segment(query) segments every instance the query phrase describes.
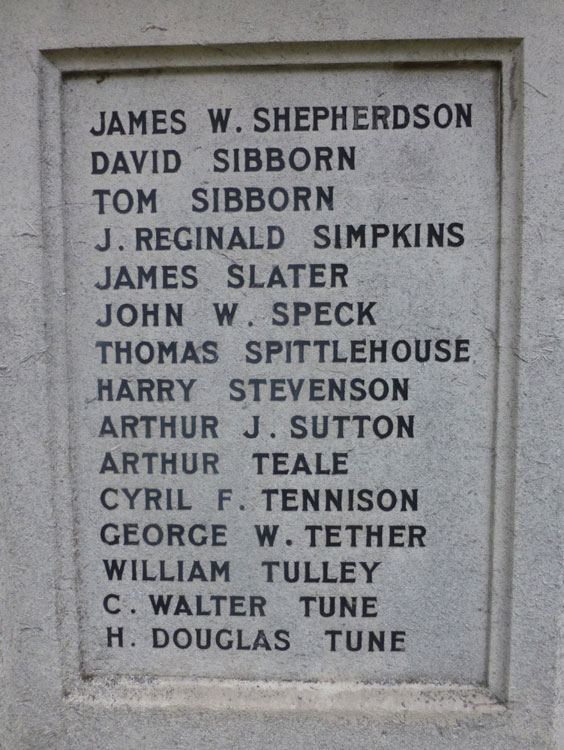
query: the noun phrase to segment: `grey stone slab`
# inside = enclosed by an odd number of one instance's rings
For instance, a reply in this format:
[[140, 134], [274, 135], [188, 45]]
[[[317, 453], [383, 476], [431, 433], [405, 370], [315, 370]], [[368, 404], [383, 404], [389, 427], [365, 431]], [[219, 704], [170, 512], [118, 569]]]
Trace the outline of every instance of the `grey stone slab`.
[[[562, 740], [561, 694], [560, 408], [559, 153], [559, 10], [549, 4], [513, 12], [484, 2], [439, 16], [431, 6], [335, 5], [238, 6], [229, 25], [215, 6], [76, 6], [24, 3], [9, 8], [5, 49], [4, 167], [12, 177], [2, 203], [6, 342], [3, 366], [6, 426], [3, 560], [3, 743], [8, 747], [344, 747], [557, 747]], [[226, 132], [213, 132], [213, 113], [230, 108]], [[231, 326], [217, 317], [226, 304], [235, 313]], [[260, 538], [266, 527], [277, 530], [272, 544]]]
[[[493, 68], [393, 70], [367, 66], [355, 71], [343, 68], [115, 76], [101, 82], [95, 75], [65, 81], [63, 124], [68, 324], [73, 459], [85, 673], [280, 679], [442, 680], [479, 684], [485, 679], [488, 617], [496, 310], [498, 277], [497, 76]], [[225, 134], [215, 133], [217, 115], [230, 116]]]

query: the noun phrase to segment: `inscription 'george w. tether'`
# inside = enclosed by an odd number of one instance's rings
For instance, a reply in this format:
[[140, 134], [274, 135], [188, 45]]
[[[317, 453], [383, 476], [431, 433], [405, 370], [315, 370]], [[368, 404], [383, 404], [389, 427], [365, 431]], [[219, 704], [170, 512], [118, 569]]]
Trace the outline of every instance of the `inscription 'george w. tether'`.
[[84, 674], [304, 680], [419, 681], [484, 681], [487, 628], [496, 309], [498, 267], [497, 74], [493, 67], [334, 67], [319, 68], [116, 74], [101, 81], [87, 75], [64, 78], [64, 127], [68, 341], [81, 646]]

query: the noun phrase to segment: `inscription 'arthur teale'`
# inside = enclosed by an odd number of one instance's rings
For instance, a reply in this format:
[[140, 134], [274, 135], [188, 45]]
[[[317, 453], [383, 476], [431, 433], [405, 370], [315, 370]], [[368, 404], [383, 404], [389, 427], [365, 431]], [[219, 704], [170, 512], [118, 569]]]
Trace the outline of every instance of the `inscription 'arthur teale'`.
[[[497, 276], [496, 71], [486, 65], [473, 68], [347, 68], [117, 75], [98, 83], [87, 76], [65, 79], [65, 180], [67, 195], [68, 318], [82, 650], [86, 674], [137, 674], [249, 679], [450, 680], [482, 681], [487, 621], [492, 423], [489, 416], [495, 378], [496, 281]], [[453, 549], [449, 541], [468, 533], [471, 545]], [[470, 410], [483, 415], [479, 424], [466, 418]]]

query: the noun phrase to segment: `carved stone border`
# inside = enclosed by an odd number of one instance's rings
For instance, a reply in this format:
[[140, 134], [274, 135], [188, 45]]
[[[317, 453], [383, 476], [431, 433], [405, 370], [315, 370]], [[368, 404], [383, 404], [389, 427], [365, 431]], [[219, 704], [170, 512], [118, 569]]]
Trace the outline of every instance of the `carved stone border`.
[[[513, 559], [513, 509], [515, 474], [515, 435], [518, 358], [521, 184], [520, 168], [523, 136], [522, 85], [522, 40], [457, 40], [430, 41], [343, 42], [159, 47], [138, 47], [43, 50], [41, 61], [41, 176], [43, 215], [45, 230], [45, 297], [49, 303], [48, 325], [54, 346], [50, 376], [51, 455], [54, 472], [54, 506], [59, 554], [58, 623], [63, 655], [63, 686], [65, 699], [72, 704], [94, 704], [100, 707], [164, 707], [174, 710], [229, 710], [259, 712], [324, 712], [412, 722], [430, 720], [445, 723], [477, 719], [506, 711], [508, 685]], [[269, 66], [279, 68], [357, 65], [459, 65], [486, 62], [497, 66], [499, 73], [500, 111], [499, 176], [500, 180], [499, 261], [496, 344], [497, 352], [493, 479], [491, 488], [490, 607], [487, 686], [302, 682], [183, 679], [86, 679], [81, 675], [78, 626], [77, 571], [74, 560], [75, 534], [69, 452], [64, 252], [65, 238], [62, 181], [62, 91], [65, 74], [128, 72], [157, 70], [232, 69]]]

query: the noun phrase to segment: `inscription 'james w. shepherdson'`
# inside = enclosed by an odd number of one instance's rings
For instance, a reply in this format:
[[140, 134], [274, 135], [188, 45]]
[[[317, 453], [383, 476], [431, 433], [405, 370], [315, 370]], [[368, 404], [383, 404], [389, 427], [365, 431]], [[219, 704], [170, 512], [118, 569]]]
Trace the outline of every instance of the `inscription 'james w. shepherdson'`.
[[[275, 71], [112, 77], [97, 85], [88, 77], [66, 80], [66, 183], [75, 198], [68, 208], [73, 444], [80, 574], [81, 638], [86, 672], [256, 679], [451, 679], [444, 643], [457, 653], [458, 674], [471, 681], [483, 673], [483, 650], [449, 625], [452, 618], [486, 637], [490, 421], [466, 422], [469, 407], [485, 415], [495, 378], [493, 344], [483, 330], [495, 326], [496, 134], [493, 69], [466, 69]], [[465, 528], [482, 537], [469, 552], [449, 547]], [[469, 568], [475, 572], [462, 599], [452, 582]]]
[[[274, 132], [312, 132], [381, 129], [404, 129], [410, 126], [419, 129], [434, 127], [442, 129], [453, 127], [472, 127], [472, 102], [460, 103], [441, 103], [437, 104], [419, 103], [409, 106], [402, 104], [307, 106], [264, 106], [253, 108], [251, 130], [257, 133]], [[128, 111], [100, 110], [98, 123], [90, 128], [90, 133], [95, 136], [110, 135], [143, 135], [182, 134], [187, 132], [186, 111], [180, 108], [169, 110], [163, 109]], [[208, 110], [211, 126], [214, 133], [227, 131], [232, 111], [230, 107]]]

